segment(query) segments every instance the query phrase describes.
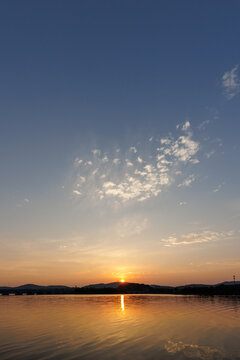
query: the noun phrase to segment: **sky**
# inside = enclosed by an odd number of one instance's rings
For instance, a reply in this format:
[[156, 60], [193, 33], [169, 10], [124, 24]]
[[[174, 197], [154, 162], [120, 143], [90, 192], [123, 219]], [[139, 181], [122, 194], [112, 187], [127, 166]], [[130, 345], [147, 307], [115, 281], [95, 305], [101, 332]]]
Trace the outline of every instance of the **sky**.
[[239, 1], [145, 0], [80, 0], [12, 0], [0, 2], [0, 22], [0, 211], [0, 284], [12, 286], [25, 283], [79, 285], [120, 280], [152, 284], [173, 285], [192, 283], [215, 283], [231, 279], [234, 273], [240, 281], [240, 194], [239, 190], [240, 126], [240, 88]]

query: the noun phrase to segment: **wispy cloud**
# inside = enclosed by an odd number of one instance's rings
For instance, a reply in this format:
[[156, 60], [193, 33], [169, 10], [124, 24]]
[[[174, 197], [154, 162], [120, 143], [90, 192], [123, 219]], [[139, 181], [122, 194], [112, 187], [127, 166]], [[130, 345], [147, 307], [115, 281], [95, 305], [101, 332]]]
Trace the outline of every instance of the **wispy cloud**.
[[239, 65], [237, 65], [231, 70], [226, 72], [222, 77], [222, 84], [224, 91], [225, 96], [230, 100], [240, 92], [240, 83], [238, 71], [239, 67]]
[[207, 126], [210, 122], [210, 120], [205, 120], [199, 124], [198, 129], [201, 130], [205, 130]]
[[188, 245], [203, 243], [205, 243], [222, 240], [232, 238], [234, 234], [233, 231], [225, 232], [220, 232], [205, 230], [206, 231], [198, 232], [193, 232], [177, 236], [175, 234], [161, 240], [164, 244], [164, 246], [171, 247], [171, 246]]
[[187, 120], [186, 122], [182, 124], [178, 124], [176, 125], [176, 129], [182, 128], [180, 129], [183, 131], [187, 131], [189, 129], [191, 125], [189, 121]]
[[183, 131], [187, 131], [190, 127], [190, 123], [191, 122], [187, 121], [183, 124], [182, 129]]
[[79, 195], [83, 194], [78, 190], [73, 190], [73, 193], [79, 196]]
[[126, 161], [126, 165], [129, 167], [132, 167], [133, 165], [133, 163], [128, 159], [124, 160]]
[[24, 198], [23, 201], [20, 202], [15, 205], [17, 206], [15, 207], [20, 208], [24, 206], [28, 206], [26, 205], [30, 203], [30, 199], [28, 198]]
[[78, 167], [81, 163], [82, 165], [83, 160], [78, 158], [79, 157], [77, 157], [74, 162], [75, 167]]
[[98, 149], [93, 149], [92, 152], [94, 155], [100, 155], [101, 153], [102, 152]]
[[222, 187], [222, 184], [219, 184], [219, 185], [215, 187], [215, 188], [211, 191], [215, 193], [219, 192]]
[[194, 174], [191, 174], [190, 176], [185, 179], [182, 183], [178, 184], [178, 187], [188, 187], [194, 182], [196, 178]]
[[137, 153], [137, 150], [135, 146], [131, 146], [129, 150], [130, 151], [134, 153]]
[[[177, 183], [177, 178], [184, 177], [184, 168], [198, 163], [199, 161], [196, 156], [200, 148], [199, 142], [194, 139], [190, 130], [191, 126], [189, 121], [187, 121], [179, 127], [180, 134], [176, 138], [172, 135], [152, 141], [146, 140], [152, 149], [147, 154], [139, 150], [134, 146], [129, 147], [126, 158], [119, 149], [116, 156], [116, 151], [109, 153], [105, 153], [101, 157], [102, 151], [96, 149], [92, 150], [92, 156], [84, 161], [79, 158], [75, 159], [74, 164], [76, 171], [73, 192], [76, 195], [86, 195], [101, 199], [113, 199], [123, 203], [132, 200], [141, 202], [150, 198], [158, 196], [165, 188]], [[193, 174], [186, 176], [177, 187], [186, 187], [191, 185], [197, 176]]]
[[144, 232], [147, 228], [149, 223], [147, 218], [141, 219], [137, 219], [139, 218], [134, 219], [127, 217], [122, 219], [119, 223], [116, 228], [116, 235], [120, 237], [121, 238], [130, 238], [128, 237], [139, 235]]
[[205, 155], [207, 159], [208, 159], [214, 155], [215, 154], [215, 150], [214, 150], [207, 152]]
[[113, 164], [117, 165], [120, 164], [120, 159], [118, 158], [114, 158], [113, 160]]

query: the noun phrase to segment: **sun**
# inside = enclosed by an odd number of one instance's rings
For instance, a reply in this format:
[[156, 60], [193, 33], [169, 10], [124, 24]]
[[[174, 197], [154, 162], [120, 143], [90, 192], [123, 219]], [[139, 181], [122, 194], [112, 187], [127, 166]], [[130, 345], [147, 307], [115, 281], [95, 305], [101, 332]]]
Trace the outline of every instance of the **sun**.
[[121, 283], [124, 283], [126, 281], [123, 279], [121, 279]]

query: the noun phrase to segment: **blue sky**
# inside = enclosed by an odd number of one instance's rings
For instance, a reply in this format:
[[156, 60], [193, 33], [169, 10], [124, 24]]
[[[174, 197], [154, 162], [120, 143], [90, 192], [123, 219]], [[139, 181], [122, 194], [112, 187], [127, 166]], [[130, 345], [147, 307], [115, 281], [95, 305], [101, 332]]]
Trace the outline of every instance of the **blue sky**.
[[98, 281], [113, 281], [125, 276], [126, 280], [173, 284], [187, 282], [215, 282], [231, 278], [233, 273], [238, 273], [240, 197], [239, 190], [239, 118], [240, 80], [239, 17], [240, 3], [235, 1], [47, 1], [2, 1], [0, 15], [1, 75], [0, 118], [0, 159], [1, 165], [0, 188], [0, 239], [2, 284], [14, 284], [24, 282], [82, 284]]

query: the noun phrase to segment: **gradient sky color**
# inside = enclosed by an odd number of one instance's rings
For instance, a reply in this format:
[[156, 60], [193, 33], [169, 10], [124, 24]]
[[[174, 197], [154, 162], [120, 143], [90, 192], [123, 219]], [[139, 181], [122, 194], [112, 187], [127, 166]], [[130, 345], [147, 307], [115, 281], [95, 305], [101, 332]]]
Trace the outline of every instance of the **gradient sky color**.
[[123, 278], [128, 281], [171, 285], [196, 282], [211, 283], [232, 279], [233, 274], [240, 280], [240, 225], [239, 161], [240, 155], [240, 70], [239, 23], [240, 1], [139, 1], [127, 0], [122, 1], [28, 0], [1, 1], [0, 22], [1, 65], [0, 130], [0, 285], [15, 285], [25, 283], [83, 285], [88, 283], [118, 281]]

